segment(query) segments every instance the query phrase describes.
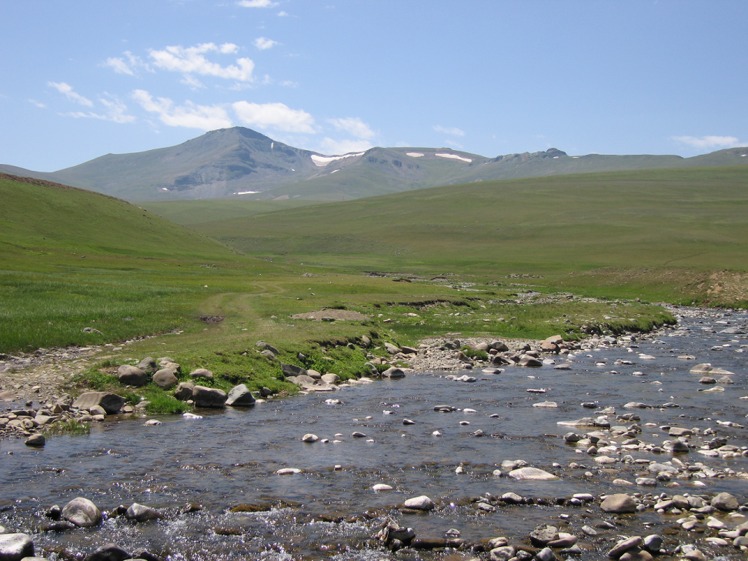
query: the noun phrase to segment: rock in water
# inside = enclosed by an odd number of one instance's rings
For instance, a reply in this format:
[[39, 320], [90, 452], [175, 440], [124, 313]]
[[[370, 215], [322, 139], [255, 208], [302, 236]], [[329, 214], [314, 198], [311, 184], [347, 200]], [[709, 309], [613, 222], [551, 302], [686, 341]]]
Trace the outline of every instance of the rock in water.
[[143, 522], [157, 519], [161, 517], [160, 513], [156, 509], [138, 503], [134, 503], [126, 510], [126, 519], [133, 520], [139, 522]]
[[197, 385], [193, 387], [192, 398], [196, 407], [215, 408], [220, 408], [224, 407], [227, 399], [227, 395], [223, 390]]
[[21, 533], [14, 533], [10, 534], [4, 534], [0, 535], [0, 560], [19, 561], [25, 557], [32, 557], [34, 554], [34, 546], [32, 540], [28, 535]]
[[531, 467], [522, 467], [510, 471], [508, 475], [512, 478], [518, 480], [525, 480], [546, 481], [557, 480], [558, 477], [550, 473], [540, 469]]
[[78, 497], [69, 502], [62, 510], [62, 518], [80, 527], [91, 527], [100, 524], [102, 520], [102, 515], [100, 510], [93, 502], [86, 498]]
[[240, 384], [231, 389], [226, 400], [226, 405], [236, 407], [249, 407], [255, 405], [255, 399], [245, 384]]
[[424, 495], [415, 497], [408, 499], [403, 503], [403, 507], [410, 509], [427, 511], [435, 508], [435, 503], [428, 497]]
[[633, 498], [626, 494], [619, 493], [617, 494], [608, 495], [601, 503], [601, 509], [606, 512], [615, 513], [631, 513], [636, 512], [636, 502]]
[[125, 402], [124, 398], [116, 394], [107, 392], [94, 392], [85, 392], [78, 397], [73, 404], [73, 407], [83, 410], [88, 410], [96, 406], [100, 406], [105, 410], [107, 414], [118, 414]]

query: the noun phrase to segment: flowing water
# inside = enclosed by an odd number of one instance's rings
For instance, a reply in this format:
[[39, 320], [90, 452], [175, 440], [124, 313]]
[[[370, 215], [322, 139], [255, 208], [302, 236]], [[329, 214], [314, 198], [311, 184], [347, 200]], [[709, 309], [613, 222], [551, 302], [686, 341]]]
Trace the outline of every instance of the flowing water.
[[[473, 559], [474, 553], [456, 551], [391, 553], [372, 539], [387, 516], [414, 529], [418, 537], [440, 537], [455, 528], [468, 543], [504, 535], [521, 542], [539, 524], [561, 520], [572, 533], [595, 518], [606, 518], [596, 506], [556, 505], [557, 500], [577, 493], [644, 492], [677, 492], [662, 485], [654, 491], [613, 486], [614, 478], [632, 480], [646, 472], [646, 464], [618, 462], [611, 467], [601, 467], [583, 450], [564, 442], [563, 435], [571, 429], [581, 433], [595, 429], [558, 424], [597, 414], [605, 407], [640, 416], [641, 440], [659, 445], [669, 438], [662, 425], [713, 430], [737, 446], [746, 447], [747, 381], [748, 313], [687, 311], [677, 327], [624, 346], [601, 347], [575, 354], [570, 369], [508, 367], [500, 374], [466, 371], [476, 382], [458, 382], [443, 373], [417, 373], [402, 379], [346, 387], [335, 393], [315, 394], [261, 403], [248, 410], [198, 411], [203, 418], [163, 417], [159, 426], [144, 426], [144, 419], [119, 419], [95, 425], [89, 435], [51, 437], [43, 449], [28, 448], [20, 441], [0, 441], [0, 526], [33, 535], [35, 546], [52, 559], [90, 553], [103, 543], [116, 543], [132, 552], [148, 551], [172, 560], [264, 559]], [[45, 510], [79, 496], [87, 497], [107, 512], [136, 502], [162, 510], [162, 520], [138, 524], [111, 515], [99, 529], [45, 532]], [[678, 457], [689, 463], [702, 462], [726, 475], [702, 480], [703, 488], [684, 480], [678, 492], [712, 495], [726, 490], [746, 504], [748, 482], [731, 474], [748, 471], [746, 455], [726, 459], [706, 457], [694, 450]], [[505, 460], [520, 460], [559, 476], [555, 481], [517, 481], [495, 472]], [[506, 506], [489, 513], [476, 510], [473, 498], [488, 494], [498, 497], [508, 491], [533, 498], [535, 505]], [[723, 392], [710, 390], [689, 369], [704, 361], [733, 372]], [[438, 506], [430, 514], [404, 514], [396, 509], [406, 498], [427, 494]], [[620, 521], [619, 534], [649, 524], [656, 530], [660, 519], [651, 511]], [[635, 460], [671, 461], [670, 452], [630, 451]], [[300, 440], [305, 433], [318, 434], [320, 441], [306, 444]], [[600, 552], [591, 547], [580, 559], [598, 559]], [[300, 474], [276, 475], [281, 468], [298, 468]], [[382, 482], [394, 489], [376, 493], [371, 487]], [[622, 407], [631, 401], [651, 406], [629, 410]], [[434, 410], [441, 403], [455, 407], [451, 413]], [[557, 403], [555, 408], [532, 406], [545, 400]], [[610, 415], [612, 425], [631, 425]], [[184, 509], [185, 504], [200, 505], [202, 509]], [[581, 406], [594, 401], [598, 410]]]

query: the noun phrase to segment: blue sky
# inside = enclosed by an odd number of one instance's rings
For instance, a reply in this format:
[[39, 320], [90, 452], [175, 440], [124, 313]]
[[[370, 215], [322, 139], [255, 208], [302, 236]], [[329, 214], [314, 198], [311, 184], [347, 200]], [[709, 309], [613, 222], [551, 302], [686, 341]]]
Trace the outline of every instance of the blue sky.
[[572, 154], [677, 154], [689, 156], [748, 143], [748, 2], [741, 0], [197, 0], [0, 0], [3, 28], [0, 45], [0, 162], [39, 171], [59, 170], [108, 153], [128, 153], [175, 145], [221, 127], [246, 126], [292, 146], [338, 155], [377, 146], [449, 147], [485, 156], [558, 148]]

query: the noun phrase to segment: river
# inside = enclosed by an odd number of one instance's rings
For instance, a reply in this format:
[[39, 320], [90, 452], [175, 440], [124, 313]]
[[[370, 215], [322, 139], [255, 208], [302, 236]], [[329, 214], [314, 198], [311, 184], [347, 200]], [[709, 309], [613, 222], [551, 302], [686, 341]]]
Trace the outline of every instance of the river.
[[[51, 437], [43, 449], [29, 448], [18, 440], [0, 440], [0, 523], [8, 531], [32, 534], [37, 551], [51, 559], [81, 558], [103, 544], [114, 543], [134, 553], [145, 551], [170, 560], [413, 559], [488, 559], [487, 552], [450, 550], [404, 550], [392, 553], [372, 538], [388, 518], [413, 529], [419, 538], [457, 535], [473, 545], [501, 535], [520, 544], [536, 526], [553, 522], [580, 538], [579, 560], [599, 559], [620, 535], [663, 533], [677, 541], [692, 537], [674, 529], [676, 518], [649, 510], [619, 518], [600, 511], [598, 497], [607, 493], [694, 494], [710, 497], [725, 490], [747, 505], [748, 442], [746, 438], [748, 319], [746, 312], [680, 310], [680, 323], [653, 336], [588, 349], [568, 357], [568, 369], [555, 368], [567, 359], [558, 356], [540, 368], [507, 367], [499, 374], [470, 371], [456, 373], [476, 378], [473, 382], [458, 381], [442, 372], [418, 372], [401, 379], [344, 387], [338, 391], [259, 403], [249, 410], [197, 411], [203, 418], [162, 417], [158, 426], [144, 426], [144, 419], [117, 419], [94, 425], [89, 435]], [[607, 414], [612, 426], [639, 427], [636, 439], [651, 446], [622, 448], [618, 437], [618, 449], [606, 453], [613, 463], [601, 463], [583, 447], [564, 441], [570, 430], [583, 435], [600, 428], [568, 425], [570, 421]], [[668, 463], [675, 457], [667, 448], [669, 426], [696, 429], [688, 452], [674, 455], [684, 465], [702, 464], [711, 470], [709, 478], [700, 475], [657, 482], [657, 487], [619, 486], [646, 475], [649, 462]], [[79, 496], [88, 498], [109, 514], [100, 528], [45, 532], [50, 522], [44, 512]], [[520, 460], [559, 477], [551, 481], [525, 481], [508, 478], [506, 461]], [[164, 515], [160, 520], [137, 524], [113, 513], [117, 506], [136, 503], [155, 507]], [[742, 559], [744, 554], [730, 546], [718, 547], [702, 540], [717, 533], [711, 529], [692, 536], [703, 552], [725, 559]], [[437, 506], [427, 514], [404, 513], [397, 509], [405, 499], [426, 494]], [[728, 457], [704, 455], [698, 449], [719, 436], [738, 449]], [[710, 385], [689, 370], [704, 362], [731, 372]], [[582, 526], [608, 520], [615, 527], [594, 537], [581, 533]], [[510, 491], [528, 499], [522, 504], [497, 503], [496, 498]], [[567, 500], [577, 493], [593, 494], [596, 502], [580, 504]], [[315, 433], [321, 440], [309, 444], [301, 440], [304, 434]], [[376, 483], [392, 486], [390, 491], [373, 491]], [[279, 475], [282, 468], [296, 468], [300, 473]], [[452, 406], [452, 412], [435, 410], [440, 404]]]

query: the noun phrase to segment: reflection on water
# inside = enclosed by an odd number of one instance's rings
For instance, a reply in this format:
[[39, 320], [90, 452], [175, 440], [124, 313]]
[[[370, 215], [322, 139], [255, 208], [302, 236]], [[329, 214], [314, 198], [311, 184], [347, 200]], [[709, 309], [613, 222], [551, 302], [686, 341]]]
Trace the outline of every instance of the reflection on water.
[[[616, 463], [612, 469], [601, 469], [592, 458], [561, 438], [570, 428], [557, 423], [596, 415], [605, 407], [640, 416], [641, 441], [661, 444], [667, 437], [663, 424], [716, 430], [737, 446], [746, 446], [745, 429], [716, 424], [718, 420], [746, 424], [748, 386], [745, 365], [747, 314], [712, 313], [708, 322], [699, 316], [685, 318], [679, 327], [624, 347], [596, 349], [573, 356], [570, 370], [508, 368], [500, 375], [472, 372], [476, 383], [457, 382], [440, 373], [422, 373], [402, 379], [344, 388], [334, 394], [311, 395], [260, 404], [249, 410], [204, 411], [202, 420], [164, 417], [160, 426], [145, 427], [142, 419], [114, 421], [95, 426], [89, 436], [51, 438], [42, 450], [27, 448], [20, 441], [0, 442], [0, 524], [13, 531], [37, 532], [46, 522], [43, 513], [52, 504], [62, 504], [79, 495], [89, 498], [106, 511], [136, 502], [162, 509], [169, 515], [162, 521], [136, 525], [112, 517], [100, 530], [35, 534], [37, 549], [56, 547], [88, 553], [102, 543], [115, 542], [134, 552], [146, 550], [175, 559], [316, 559], [387, 559], [395, 555], [378, 549], [371, 539], [386, 514], [414, 528], [418, 535], [440, 536], [453, 527], [466, 539], [475, 541], [502, 535], [526, 536], [536, 525], [568, 512], [576, 529], [584, 523], [579, 513], [567, 507], [505, 507], [494, 513], [478, 514], [470, 499], [489, 493], [495, 496], [508, 492], [549, 501], [583, 492], [598, 494], [610, 492], [615, 478], [633, 479], [643, 471], [641, 463]], [[558, 475], [560, 480], [547, 482], [516, 481], [494, 473], [505, 460], [520, 460]], [[689, 369], [705, 361], [735, 373], [723, 392], [710, 392]], [[425, 493], [438, 504], [437, 512], [426, 515], [401, 515], [393, 509], [407, 498]], [[745, 481], [729, 477], [704, 480], [705, 488], [685, 488], [693, 493], [730, 491], [746, 502]], [[719, 469], [747, 470], [748, 458], [706, 458], [692, 452], [685, 461], [701, 461]], [[635, 459], [669, 461], [670, 454], [634, 451]], [[263, 507], [262, 512], [229, 512], [239, 504]], [[323, 440], [309, 445], [300, 441], [304, 433], [314, 433]], [[375, 493], [371, 487], [379, 482], [393, 486], [393, 491]], [[303, 471], [285, 477], [274, 473], [289, 466]], [[181, 512], [188, 502], [202, 505], [200, 512]], [[624, 410], [624, 404], [635, 401], [652, 407]], [[450, 414], [433, 410], [440, 403], [456, 407]], [[556, 402], [556, 408], [532, 407], [543, 400]], [[419, 553], [417, 558], [436, 559], [436, 553]], [[582, 402], [596, 402], [598, 410], [582, 407]], [[612, 424], [631, 425], [611, 415]]]

